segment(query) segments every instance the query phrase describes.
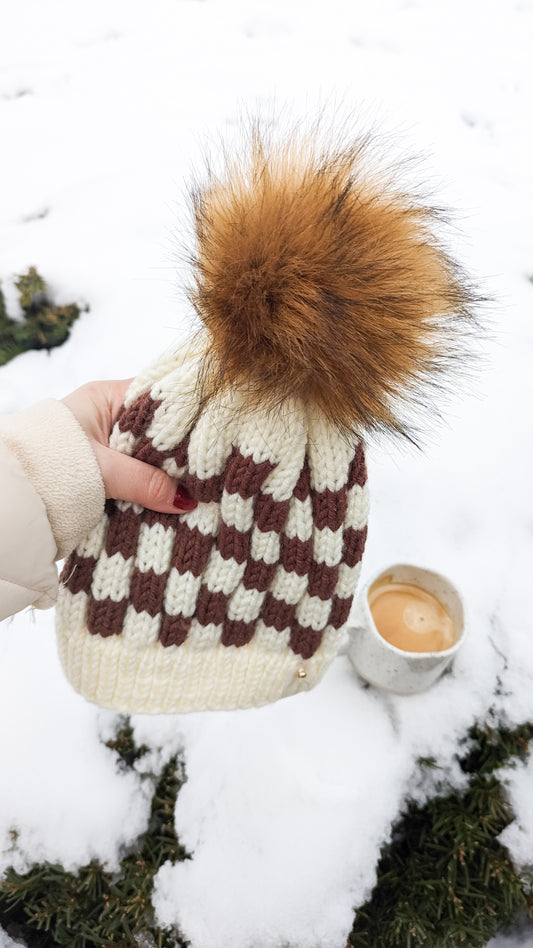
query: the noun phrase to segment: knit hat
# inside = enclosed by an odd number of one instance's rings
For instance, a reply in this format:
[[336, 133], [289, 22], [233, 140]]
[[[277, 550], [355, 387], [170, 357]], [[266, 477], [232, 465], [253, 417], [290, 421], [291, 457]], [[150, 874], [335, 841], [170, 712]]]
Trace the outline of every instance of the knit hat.
[[65, 562], [57, 611], [58, 644], [63, 667], [73, 686], [88, 699], [113, 710], [157, 713], [259, 706], [315, 686], [343, 645], [366, 538], [368, 505], [363, 438], [366, 432], [387, 429], [409, 435], [402, 407], [414, 401], [457, 359], [463, 327], [470, 325], [472, 296], [456, 267], [432, 234], [435, 212], [369, 170], [364, 147], [321, 149], [309, 139], [271, 147], [254, 131], [247, 157], [232, 161], [193, 195], [197, 242], [190, 297], [204, 325], [197, 337], [165, 356], [133, 382], [110, 438], [111, 447], [166, 470], [199, 504], [184, 515], [159, 514], [122, 501], [108, 501], [103, 519]]

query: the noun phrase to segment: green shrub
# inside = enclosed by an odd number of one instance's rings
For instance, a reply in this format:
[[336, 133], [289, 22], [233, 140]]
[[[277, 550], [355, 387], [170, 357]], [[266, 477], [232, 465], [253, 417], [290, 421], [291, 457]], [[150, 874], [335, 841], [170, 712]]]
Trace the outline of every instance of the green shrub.
[[[498, 835], [514, 819], [498, 769], [526, 756], [533, 733], [533, 723], [512, 729], [501, 726], [472, 727], [458, 763], [468, 779], [463, 790], [450, 787], [444, 776], [434, 795], [423, 805], [410, 801], [393, 828], [391, 842], [383, 849], [377, 871], [377, 884], [368, 902], [357, 910], [348, 943], [349, 948], [482, 948], [496, 934], [533, 912], [532, 875], [518, 871]], [[176, 756], [153, 778], [154, 786], [149, 827], [120, 861], [120, 870], [113, 874], [95, 861], [71, 874], [58, 865], [42, 864], [21, 875], [10, 868], [0, 886], [0, 922], [13, 937], [21, 936], [30, 948], [94, 948], [186, 948], [187, 943], [178, 931], [156, 927], [151, 900], [155, 874], [164, 862], [190, 859], [177, 837], [174, 824], [175, 801], [184, 779], [182, 766]], [[116, 755], [119, 768], [131, 768], [145, 756], [147, 748], [135, 744], [132, 728], [126, 718], [108, 745]], [[421, 771], [436, 767], [432, 759], [420, 760]]]
[[[28, 873], [20, 874], [10, 867], [0, 885], [0, 922], [10, 935], [23, 937], [30, 948], [52, 948], [57, 945], [72, 948], [108, 948], [138, 948], [142, 946], [158, 948], [186, 948], [188, 943], [175, 930], [163, 930], [155, 926], [151, 899], [155, 875], [163, 863], [169, 860], [173, 863], [191, 858], [178, 841], [174, 824], [174, 811], [177, 795], [184, 780], [183, 769], [177, 758], [173, 757], [163, 768], [155, 780], [148, 830], [137, 840], [135, 847], [121, 859], [119, 873], [111, 873], [95, 860], [75, 873], [65, 871], [62, 866], [47, 863], [34, 866]], [[146, 753], [146, 747], [136, 747], [131, 726], [126, 719], [115, 738], [107, 744], [118, 755], [118, 764], [121, 768], [130, 767]]]
[[23, 314], [22, 319], [12, 319], [7, 314], [4, 296], [0, 286], [0, 367], [16, 356], [30, 349], [50, 349], [63, 343], [69, 336], [71, 327], [82, 311], [79, 305], [74, 303], [64, 306], [54, 305], [50, 300], [47, 285], [34, 267], [30, 267], [27, 273], [20, 275], [15, 281]]
[[533, 732], [533, 725], [527, 724], [513, 730], [503, 727], [473, 727], [469, 734], [468, 748], [459, 763], [469, 778], [466, 790], [449, 789], [421, 805], [411, 802], [393, 828], [392, 839], [382, 852], [377, 871], [377, 883], [369, 901], [357, 911], [348, 944], [354, 948], [481, 948], [497, 933], [516, 923], [524, 914], [533, 915], [532, 877], [516, 869], [505, 846], [498, 840], [498, 836], [514, 817], [503, 787], [494, 770], [526, 755]]

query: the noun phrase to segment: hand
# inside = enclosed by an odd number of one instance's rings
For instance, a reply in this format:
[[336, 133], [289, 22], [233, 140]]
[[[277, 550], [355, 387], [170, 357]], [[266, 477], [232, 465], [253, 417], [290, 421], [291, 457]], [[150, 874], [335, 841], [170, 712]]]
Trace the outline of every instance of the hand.
[[177, 514], [192, 510], [198, 505], [162, 470], [121, 453], [108, 447], [109, 436], [123, 403], [131, 379], [116, 381], [99, 381], [87, 383], [61, 400], [70, 409], [85, 432], [94, 451], [101, 473], [107, 497], [137, 503], [156, 512]]

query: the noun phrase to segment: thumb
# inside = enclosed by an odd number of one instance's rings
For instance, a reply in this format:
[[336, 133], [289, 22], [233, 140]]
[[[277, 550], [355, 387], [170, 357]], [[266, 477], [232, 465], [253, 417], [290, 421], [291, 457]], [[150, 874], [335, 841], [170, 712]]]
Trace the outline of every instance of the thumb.
[[102, 476], [107, 497], [136, 503], [157, 512], [178, 514], [193, 510], [198, 503], [192, 498], [170, 477], [164, 472], [156, 467], [125, 455], [104, 445], [92, 443]]

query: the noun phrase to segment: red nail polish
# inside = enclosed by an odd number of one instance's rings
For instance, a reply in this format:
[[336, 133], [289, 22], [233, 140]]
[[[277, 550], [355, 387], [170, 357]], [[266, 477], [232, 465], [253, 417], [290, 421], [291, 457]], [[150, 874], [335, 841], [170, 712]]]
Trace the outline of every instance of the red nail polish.
[[195, 509], [197, 506], [197, 501], [184, 491], [183, 488], [178, 487], [173, 500], [173, 506], [180, 508], [184, 511], [189, 511]]

